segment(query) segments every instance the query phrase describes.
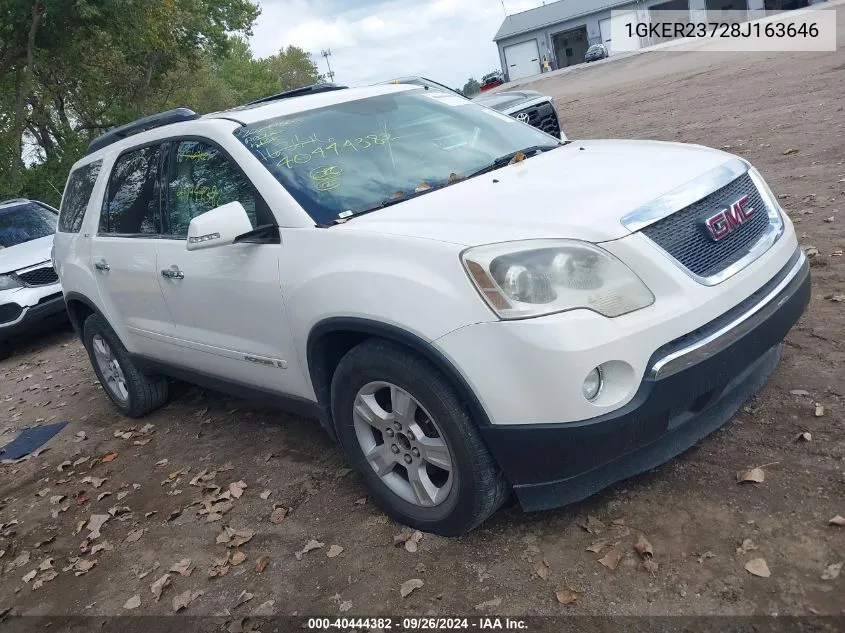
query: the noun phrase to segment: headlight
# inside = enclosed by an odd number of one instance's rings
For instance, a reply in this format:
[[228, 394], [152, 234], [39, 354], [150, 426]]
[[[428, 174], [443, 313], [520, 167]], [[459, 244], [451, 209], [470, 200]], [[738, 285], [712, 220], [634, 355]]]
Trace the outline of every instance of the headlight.
[[22, 287], [23, 285], [20, 281], [13, 277], [9, 275], [0, 275], [0, 290], [7, 290], [15, 288]]
[[503, 319], [514, 319], [538, 316], [579, 308], [590, 309], [608, 317], [615, 317], [652, 305], [655, 297], [632, 270], [608, 252], [589, 243], [569, 240], [532, 240], [497, 244], [467, 249], [462, 255], [462, 260], [471, 280], [490, 307]]

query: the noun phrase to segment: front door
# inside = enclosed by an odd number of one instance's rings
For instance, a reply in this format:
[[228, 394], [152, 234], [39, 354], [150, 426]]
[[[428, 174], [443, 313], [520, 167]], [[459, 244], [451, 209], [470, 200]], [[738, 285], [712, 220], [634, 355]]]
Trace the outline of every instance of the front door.
[[105, 200], [96, 236], [92, 238], [90, 264], [96, 276], [101, 297], [107, 318], [119, 332], [124, 343], [130, 351], [157, 358], [161, 350], [174, 335], [174, 327], [159, 286], [156, 265], [156, 255], [161, 229], [159, 174], [163, 148], [156, 144], [121, 154], [116, 161], [108, 182]]
[[290, 394], [300, 391], [299, 368], [295, 358], [281, 290], [279, 266], [279, 244], [236, 244], [189, 252], [186, 248], [187, 232], [191, 219], [218, 206], [235, 201], [243, 205], [254, 227], [275, 222], [266, 204], [245, 176], [223, 150], [209, 142], [184, 140], [172, 142], [166, 167], [164, 233], [159, 245], [157, 261], [158, 282], [175, 325], [176, 337], [184, 365], [194, 370], [233, 382]]

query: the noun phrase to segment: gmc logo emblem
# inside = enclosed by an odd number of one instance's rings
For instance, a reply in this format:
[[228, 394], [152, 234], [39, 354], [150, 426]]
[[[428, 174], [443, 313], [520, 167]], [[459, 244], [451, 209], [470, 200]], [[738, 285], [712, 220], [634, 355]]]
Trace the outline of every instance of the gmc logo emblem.
[[724, 209], [713, 215], [705, 219], [705, 225], [712, 240], [719, 241], [746, 222], [754, 215], [755, 211], [752, 207], [747, 207], [749, 197], [746, 195], [732, 204], [729, 208]]

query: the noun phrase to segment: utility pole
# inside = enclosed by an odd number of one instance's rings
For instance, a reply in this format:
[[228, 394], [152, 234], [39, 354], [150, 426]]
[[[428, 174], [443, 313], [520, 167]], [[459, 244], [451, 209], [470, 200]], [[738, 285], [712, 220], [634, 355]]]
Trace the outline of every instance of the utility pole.
[[508, 17], [507, 11], [504, 2], [504, 0], [500, 0], [502, 5], [503, 11], [505, 15], [505, 17]]
[[334, 73], [331, 69], [329, 58], [332, 54], [331, 49], [323, 49], [320, 54], [326, 59], [328, 68], [327, 77], [329, 81], [333, 81], [334, 77]]

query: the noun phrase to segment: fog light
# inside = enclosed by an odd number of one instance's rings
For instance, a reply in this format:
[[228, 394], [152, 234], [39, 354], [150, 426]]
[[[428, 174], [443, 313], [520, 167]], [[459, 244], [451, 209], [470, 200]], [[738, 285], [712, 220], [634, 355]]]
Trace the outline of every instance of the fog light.
[[603, 379], [602, 372], [600, 367], [596, 367], [586, 377], [582, 386], [582, 392], [585, 398], [589, 401], [593, 401], [599, 394], [603, 385]]

